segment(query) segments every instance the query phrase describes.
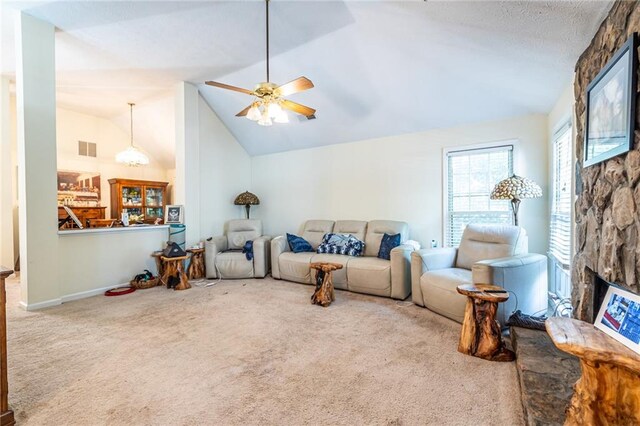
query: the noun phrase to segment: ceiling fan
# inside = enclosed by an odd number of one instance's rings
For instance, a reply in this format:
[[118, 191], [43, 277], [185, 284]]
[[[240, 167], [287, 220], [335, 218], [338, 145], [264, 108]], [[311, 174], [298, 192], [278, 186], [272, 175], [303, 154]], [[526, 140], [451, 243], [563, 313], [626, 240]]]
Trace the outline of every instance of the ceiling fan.
[[266, 8], [266, 82], [258, 83], [252, 91], [247, 89], [207, 80], [205, 84], [250, 95], [256, 98], [253, 103], [238, 113], [237, 117], [245, 116], [252, 121], [257, 121], [259, 125], [270, 126], [274, 121], [278, 123], [287, 123], [289, 119], [285, 110], [289, 110], [304, 116], [308, 119], [315, 119], [315, 109], [284, 99], [287, 96], [310, 89], [314, 87], [313, 82], [304, 76], [279, 86], [270, 81], [269, 54], [269, 0], [265, 0]]

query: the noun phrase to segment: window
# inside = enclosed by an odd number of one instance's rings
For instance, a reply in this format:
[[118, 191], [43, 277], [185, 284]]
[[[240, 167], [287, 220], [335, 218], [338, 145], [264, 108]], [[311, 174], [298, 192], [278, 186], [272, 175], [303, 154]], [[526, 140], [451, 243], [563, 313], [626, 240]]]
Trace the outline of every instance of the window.
[[497, 183], [513, 174], [513, 144], [504, 144], [486, 147], [446, 151], [447, 196], [445, 234], [445, 245], [454, 247], [459, 245], [464, 228], [470, 223], [495, 223], [512, 224], [512, 219], [511, 209], [508, 201], [500, 200], [490, 200], [490, 193]]
[[565, 269], [569, 269], [571, 252], [571, 233], [572, 173], [571, 124], [569, 122], [556, 132], [553, 139], [552, 188], [552, 199], [550, 223], [549, 254]]

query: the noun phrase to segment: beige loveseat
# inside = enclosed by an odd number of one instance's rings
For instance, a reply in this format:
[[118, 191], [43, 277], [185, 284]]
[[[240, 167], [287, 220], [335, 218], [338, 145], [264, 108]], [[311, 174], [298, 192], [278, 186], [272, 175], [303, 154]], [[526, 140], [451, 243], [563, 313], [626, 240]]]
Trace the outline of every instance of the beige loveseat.
[[403, 300], [408, 297], [411, 291], [410, 274], [410, 257], [413, 247], [404, 244], [391, 250], [391, 260], [380, 259], [377, 256], [384, 233], [391, 234], [401, 233], [401, 243], [408, 239], [408, 226], [405, 222], [378, 220], [368, 222], [347, 220], [340, 221], [320, 220], [309, 220], [303, 226], [300, 232], [295, 233], [309, 242], [315, 251], [322, 240], [323, 236], [327, 233], [351, 234], [365, 243], [365, 256], [357, 257], [335, 254], [319, 254], [315, 252], [292, 253], [290, 250], [286, 236], [280, 236], [272, 239], [271, 246], [272, 277], [307, 284], [314, 284], [314, 275], [308, 266], [313, 262], [330, 262], [342, 264], [344, 268], [333, 272], [333, 281], [335, 288]]
[[497, 285], [510, 292], [509, 301], [499, 304], [497, 320], [504, 325], [510, 313], [517, 308], [527, 314], [533, 314], [545, 309], [547, 304], [547, 264], [546, 257], [540, 254], [528, 253], [528, 238], [524, 229], [516, 226], [506, 225], [491, 225], [469, 224], [464, 231], [459, 248], [424, 249], [412, 253], [412, 300], [417, 304], [458, 322], [462, 322], [467, 298], [457, 292], [457, 286], [466, 283], [487, 283]]

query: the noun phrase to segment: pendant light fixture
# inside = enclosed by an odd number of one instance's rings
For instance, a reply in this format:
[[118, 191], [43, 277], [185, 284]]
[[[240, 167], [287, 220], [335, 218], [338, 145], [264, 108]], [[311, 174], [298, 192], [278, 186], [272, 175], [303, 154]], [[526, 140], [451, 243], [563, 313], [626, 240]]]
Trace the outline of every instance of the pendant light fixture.
[[128, 165], [129, 166], [135, 167], [149, 164], [149, 158], [140, 150], [134, 146], [133, 141], [133, 109], [134, 103], [127, 103], [130, 107], [130, 147], [116, 155], [116, 162]]

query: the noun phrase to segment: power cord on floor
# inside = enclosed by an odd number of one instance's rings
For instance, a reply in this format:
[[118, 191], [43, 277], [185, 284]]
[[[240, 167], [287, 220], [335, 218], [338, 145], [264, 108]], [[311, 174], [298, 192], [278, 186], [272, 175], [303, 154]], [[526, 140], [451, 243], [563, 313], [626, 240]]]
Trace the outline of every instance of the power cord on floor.
[[[206, 288], [211, 287], [218, 284], [222, 281], [222, 276], [220, 271], [214, 261], [214, 266], [218, 278], [214, 281], [210, 281], [209, 279], [202, 279], [194, 282], [193, 284], [197, 287], [202, 288]], [[217, 253], [220, 254], [221, 252]]]

